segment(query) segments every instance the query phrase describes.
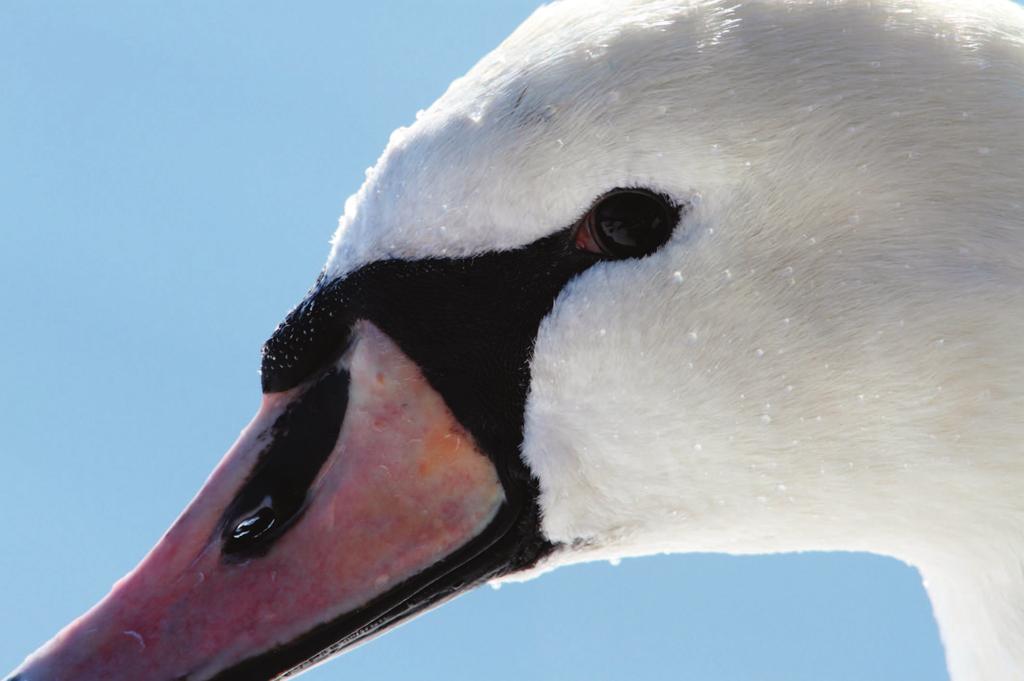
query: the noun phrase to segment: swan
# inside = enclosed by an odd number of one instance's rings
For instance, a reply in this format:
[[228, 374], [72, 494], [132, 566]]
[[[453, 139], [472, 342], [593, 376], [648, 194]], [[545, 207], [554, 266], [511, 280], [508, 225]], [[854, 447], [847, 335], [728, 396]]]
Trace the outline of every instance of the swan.
[[894, 0], [806, 3], [779, 0], [591, 3], [564, 0], [542, 8], [391, 141], [342, 216], [323, 272], [263, 347], [261, 408], [195, 498], [148, 556], [105, 599], [31, 656], [10, 678], [19, 681], [263, 679], [302, 671], [482, 582], [527, 579], [571, 563], [665, 552], [765, 553], [853, 549], [893, 556], [919, 567], [926, 580], [953, 680], [1011, 680], [1024, 674], [1023, 451], [1024, 419], [1024, 218], [1020, 217], [1024, 134], [1024, 11], [1008, 2]]

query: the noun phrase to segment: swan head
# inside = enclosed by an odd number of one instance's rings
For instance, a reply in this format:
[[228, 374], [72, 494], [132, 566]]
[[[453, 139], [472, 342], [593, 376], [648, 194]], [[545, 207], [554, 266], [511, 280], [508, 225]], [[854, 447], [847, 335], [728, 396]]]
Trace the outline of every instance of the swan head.
[[[103, 601], [26, 662], [16, 679], [236, 679], [272, 677], [321, 660], [486, 580], [519, 578], [574, 561], [666, 551], [872, 550], [919, 562], [953, 549], [978, 523], [1002, 520], [971, 500], [994, 489], [975, 456], [1005, 456], [1020, 440], [1021, 318], [1007, 313], [1019, 301], [1020, 210], [1013, 207], [1024, 143], [1013, 83], [1021, 83], [1021, 11], [995, 2], [968, 10], [951, 3], [615, 3], [562, 2], [543, 8], [407, 127], [399, 130], [345, 209], [323, 272], [264, 347], [262, 409], [188, 508], [147, 558]], [[947, 536], [922, 532], [922, 513]]]

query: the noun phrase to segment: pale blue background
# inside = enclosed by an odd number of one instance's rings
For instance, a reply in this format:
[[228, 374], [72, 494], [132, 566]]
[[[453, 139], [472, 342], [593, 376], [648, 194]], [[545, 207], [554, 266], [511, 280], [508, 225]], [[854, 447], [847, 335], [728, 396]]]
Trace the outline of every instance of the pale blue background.
[[[356, 189], [394, 127], [407, 123], [529, 14], [536, 2], [482, 3], [478, 1], [346, 5], [336, 2], [49, 2], [5, 0], [0, 5], [0, 359], [0, 473], [3, 515], [0, 521], [0, 675], [99, 597], [144, 554], [191, 496], [257, 407], [259, 344], [314, 280], [345, 197]], [[765, 558], [663, 557], [570, 568], [529, 584], [479, 590], [307, 675], [307, 679], [658, 679], [800, 681], [861, 680], [931, 681], [946, 678], [937, 631], [917, 572], [894, 561], [863, 555], [810, 555]]]

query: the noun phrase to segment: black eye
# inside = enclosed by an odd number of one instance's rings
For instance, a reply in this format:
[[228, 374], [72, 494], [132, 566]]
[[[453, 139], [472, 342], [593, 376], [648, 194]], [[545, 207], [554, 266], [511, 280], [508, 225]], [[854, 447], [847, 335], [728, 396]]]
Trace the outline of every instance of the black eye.
[[651, 253], [666, 242], [679, 218], [679, 209], [666, 196], [642, 189], [617, 189], [607, 194], [598, 201], [577, 224], [573, 232], [576, 248], [610, 258], [626, 258], [643, 256]]

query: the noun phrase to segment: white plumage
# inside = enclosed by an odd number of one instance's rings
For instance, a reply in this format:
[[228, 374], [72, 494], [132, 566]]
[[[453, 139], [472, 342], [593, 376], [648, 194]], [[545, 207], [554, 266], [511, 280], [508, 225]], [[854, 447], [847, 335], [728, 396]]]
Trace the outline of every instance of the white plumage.
[[577, 561], [667, 551], [769, 552], [832, 549], [872, 551], [901, 558], [922, 569], [939, 622], [954, 680], [1018, 679], [1024, 672], [1024, 273], [1024, 10], [1008, 2], [882, 2], [561, 2], [541, 9], [406, 129], [399, 130], [363, 187], [347, 204], [327, 270], [337, 276], [379, 258], [460, 255], [520, 246], [572, 223], [603, 191], [637, 185], [665, 192], [691, 207], [669, 245], [648, 259], [597, 265], [566, 288], [542, 327], [533, 361], [524, 455], [541, 483], [545, 533], [568, 547], [539, 569]]

